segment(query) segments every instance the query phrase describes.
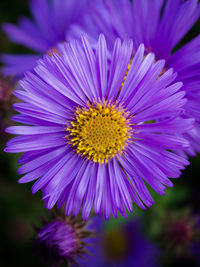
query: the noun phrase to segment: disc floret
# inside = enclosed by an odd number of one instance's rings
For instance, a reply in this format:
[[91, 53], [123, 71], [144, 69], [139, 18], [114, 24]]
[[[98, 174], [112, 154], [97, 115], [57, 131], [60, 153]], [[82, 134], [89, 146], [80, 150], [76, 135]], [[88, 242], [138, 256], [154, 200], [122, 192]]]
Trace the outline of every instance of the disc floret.
[[129, 122], [128, 115], [123, 108], [109, 102], [104, 101], [92, 104], [88, 104], [86, 108], [77, 108], [74, 119], [66, 129], [69, 134], [66, 137], [70, 139], [70, 143], [76, 148], [76, 152], [81, 155], [94, 162], [102, 163], [106, 162], [113, 157], [117, 155], [122, 153], [125, 148], [127, 142], [130, 135], [130, 127]]

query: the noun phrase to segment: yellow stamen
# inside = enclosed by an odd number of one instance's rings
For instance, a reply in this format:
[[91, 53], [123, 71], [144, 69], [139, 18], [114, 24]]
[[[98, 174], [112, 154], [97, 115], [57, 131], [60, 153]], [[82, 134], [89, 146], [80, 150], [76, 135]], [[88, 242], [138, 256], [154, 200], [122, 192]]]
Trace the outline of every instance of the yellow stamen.
[[[122, 83], [120, 87], [120, 92], [124, 84], [128, 74], [129, 70], [131, 66], [132, 62], [133, 59], [131, 59], [129, 63], [124, 77]], [[157, 79], [163, 75], [166, 71], [166, 70], [165, 66], [159, 75]], [[145, 55], [143, 59], [145, 59], [146, 55]], [[155, 60], [155, 64], [157, 61], [158, 60]]]
[[166, 70], [165, 66], [159, 75], [157, 79], [163, 75], [166, 71]]
[[124, 84], [128, 74], [132, 61], [132, 59], [131, 59], [128, 65], [127, 70], [125, 74], [124, 78], [120, 87], [120, 92]]
[[75, 118], [66, 129], [68, 133], [66, 137], [75, 148], [77, 153], [81, 155], [94, 162], [102, 163], [106, 162], [113, 157], [117, 155], [121, 154], [126, 145], [127, 140], [130, 135], [129, 129], [130, 130], [128, 117], [123, 108], [117, 106], [109, 103], [105, 102], [96, 103], [92, 105], [88, 104], [87, 107], [82, 109], [78, 108], [75, 113]]
[[59, 56], [61, 56], [57, 49], [55, 48], [50, 49], [48, 52], [47, 51], [48, 56], [52, 57], [53, 53], [55, 53]]

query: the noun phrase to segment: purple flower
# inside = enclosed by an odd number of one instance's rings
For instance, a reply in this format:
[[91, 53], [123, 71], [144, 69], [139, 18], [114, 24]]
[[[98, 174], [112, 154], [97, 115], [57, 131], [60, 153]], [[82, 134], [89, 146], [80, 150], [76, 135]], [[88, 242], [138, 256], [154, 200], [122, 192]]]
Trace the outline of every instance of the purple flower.
[[22, 45], [36, 52], [35, 54], [22, 54], [16, 55], [6, 54], [2, 55], [2, 60], [5, 65], [4, 75], [22, 75], [24, 71], [31, 70], [36, 64], [36, 62], [43, 54], [56, 47], [59, 43], [69, 39], [70, 37], [68, 33], [71, 25], [76, 24], [81, 24], [86, 7], [87, 0], [39, 0], [30, 0], [30, 9], [33, 17], [33, 21], [25, 17], [21, 18], [18, 26], [7, 23], [3, 24], [3, 29], [11, 40], [15, 43]]
[[80, 257], [84, 257], [87, 252], [87, 246], [92, 245], [95, 240], [96, 239], [92, 236], [96, 235], [94, 229], [98, 228], [95, 224], [95, 220], [92, 219], [86, 223], [79, 219], [73, 219], [69, 217], [63, 218], [57, 218], [46, 224], [38, 231], [36, 238], [36, 244], [37, 250], [43, 259], [48, 260], [53, 264], [60, 265], [64, 260], [68, 264], [72, 263], [76, 263]]
[[195, 249], [199, 247], [200, 241], [200, 224], [199, 226], [200, 220], [199, 216], [192, 214], [189, 210], [185, 210], [180, 212], [168, 212], [167, 216], [163, 218], [163, 222], [161, 234], [161, 240], [162, 244], [165, 249], [170, 255], [170, 256], [175, 255], [175, 256], [184, 257], [195, 256]]
[[[194, 156], [196, 151], [200, 151], [200, 89], [199, 85], [200, 81], [200, 35], [177, 51], [172, 53], [173, 49], [185, 35], [197, 20], [200, 14], [200, 6], [197, 0], [189, 0], [185, 1], [179, 0], [169, 0], [165, 1], [161, 0], [132, 0], [98, 0], [91, 3], [91, 13], [87, 23], [87, 32], [93, 39], [97, 39], [98, 33], [103, 33], [106, 37], [108, 41], [108, 46], [112, 49], [115, 39], [119, 37], [122, 40], [132, 38], [135, 52], [140, 44], [145, 43], [145, 53], [154, 52], [156, 60], [161, 59], [166, 59], [165, 71], [172, 67], [178, 73], [176, 81], [182, 81], [183, 85], [182, 89], [186, 92], [187, 103], [184, 107], [186, 111], [184, 117], [189, 118], [191, 117], [195, 119], [195, 127], [183, 135], [191, 144], [190, 148], [186, 150], [187, 154]], [[92, 22], [95, 22], [92, 29], [91, 25]], [[78, 31], [74, 29], [74, 34]]]
[[19, 161], [22, 166], [18, 169], [18, 174], [26, 174], [19, 180], [20, 184], [36, 180], [32, 188], [33, 194], [41, 189], [47, 208], [51, 209], [58, 200], [58, 208], [65, 204], [65, 211], [67, 215], [72, 214], [76, 217], [81, 206], [84, 220], [88, 218], [92, 207], [97, 214], [103, 214], [107, 220], [112, 213], [115, 218], [119, 212], [126, 217], [126, 209], [131, 213], [133, 201], [142, 208], [149, 207], [153, 204], [153, 200], [146, 187], [146, 183], [163, 196], [166, 186], [173, 186], [168, 177], [178, 178], [188, 161], [171, 151], [176, 150], [180, 151], [188, 146], [188, 141], [177, 135], [192, 128], [193, 119], [184, 119], [180, 117], [185, 103], [184, 91], [180, 92], [181, 82], [172, 83], [177, 75], [170, 69], [162, 74], [165, 62], [161, 60], [155, 62], [155, 56], [151, 53], [144, 57], [144, 45], [139, 47], [134, 57], [132, 57], [133, 47], [132, 41], [124, 41], [116, 40], [111, 57], [107, 50], [104, 36], [100, 35], [96, 53], [91, 47], [87, 39], [83, 36], [82, 44], [77, 41], [66, 43], [64, 50], [60, 55], [53, 53], [51, 57], [47, 55], [38, 64], [34, 71], [26, 73], [25, 77], [20, 83], [24, 90], [16, 90], [15, 95], [24, 103], [16, 103], [13, 108], [21, 114], [13, 115], [13, 120], [29, 125], [9, 127], [6, 131], [10, 133], [20, 135], [7, 142], [6, 152], [15, 153], [25, 152]]
[[79, 263], [83, 266], [92, 267], [117, 267], [132, 266], [145, 267], [147, 266], [152, 267], [159, 266], [158, 259], [160, 255], [159, 251], [154, 244], [149, 241], [142, 233], [139, 221], [131, 221], [120, 226], [115, 226], [111, 229], [102, 231], [98, 234], [96, 244], [88, 249], [91, 256], [84, 259], [80, 259]]

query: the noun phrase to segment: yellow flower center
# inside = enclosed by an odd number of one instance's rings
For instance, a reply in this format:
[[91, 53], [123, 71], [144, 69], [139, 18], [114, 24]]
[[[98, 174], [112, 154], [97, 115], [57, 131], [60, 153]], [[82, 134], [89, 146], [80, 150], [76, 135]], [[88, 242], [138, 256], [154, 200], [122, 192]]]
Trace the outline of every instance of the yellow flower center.
[[101, 163], [108, 162], [109, 159], [119, 154], [121, 154], [126, 145], [127, 140], [129, 136], [129, 132], [130, 128], [128, 122], [129, 122], [127, 114], [121, 107], [117, 107], [116, 105], [105, 102], [97, 103], [92, 105], [88, 104], [88, 107], [82, 109], [78, 108], [75, 113], [75, 118], [66, 129], [69, 134], [66, 137], [75, 148], [77, 153], [84, 156], [88, 159], [92, 161]]
[[107, 259], [112, 262], [116, 262], [116, 263], [124, 260], [126, 257], [130, 249], [129, 246], [129, 241], [126, 233], [119, 229], [116, 229], [112, 230], [108, 231], [110, 232], [105, 233], [103, 241], [103, 252], [104, 252]]

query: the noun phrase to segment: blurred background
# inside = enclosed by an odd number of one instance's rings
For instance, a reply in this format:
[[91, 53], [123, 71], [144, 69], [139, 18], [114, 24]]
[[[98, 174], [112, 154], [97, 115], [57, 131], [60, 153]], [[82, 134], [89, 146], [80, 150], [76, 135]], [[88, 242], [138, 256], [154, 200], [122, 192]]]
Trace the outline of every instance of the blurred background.
[[[174, 188], [166, 189], [166, 196], [159, 196], [150, 189], [151, 193], [156, 201], [153, 207], [145, 211], [141, 210], [135, 206], [135, 212], [126, 219], [120, 218], [117, 220], [112, 219], [103, 223], [97, 250], [101, 252], [101, 257], [104, 257], [104, 266], [134, 266], [139, 267], [144, 266], [200, 266], [200, 156], [190, 159], [191, 165], [187, 167], [180, 178], [174, 181]], [[4, 133], [4, 129], [12, 123], [9, 118], [12, 114], [11, 105], [15, 101], [12, 95], [13, 84], [1, 74], [0, 77], [0, 143], [1, 148], [0, 155], [0, 233], [1, 240], [0, 259], [0, 266], [4, 267], [11, 266], [50, 266], [46, 263], [41, 261], [34, 249], [33, 240], [35, 236], [35, 226], [40, 226], [40, 221], [41, 217], [48, 217], [48, 211], [44, 208], [40, 193], [33, 195], [31, 193], [31, 184], [18, 184], [17, 165], [17, 160], [21, 155], [9, 154], [3, 152], [6, 140], [10, 138], [9, 134]], [[4, 22], [9, 22], [16, 23], [21, 15], [25, 15], [29, 16], [28, 0], [0, 0], [0, 25]], [[22, 47], [14, 44], [9, 41], [4, 33], [0, 30], [0, 53], [7, 53], [28, 52]], [[193, 28], [179, 45], [181, 45], [200, 33], [200, 21], [198, 21]], [[89, 266], [87, 262], [82, 266]]]

